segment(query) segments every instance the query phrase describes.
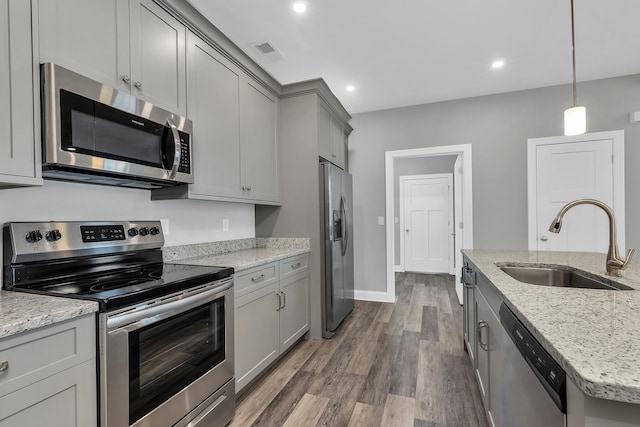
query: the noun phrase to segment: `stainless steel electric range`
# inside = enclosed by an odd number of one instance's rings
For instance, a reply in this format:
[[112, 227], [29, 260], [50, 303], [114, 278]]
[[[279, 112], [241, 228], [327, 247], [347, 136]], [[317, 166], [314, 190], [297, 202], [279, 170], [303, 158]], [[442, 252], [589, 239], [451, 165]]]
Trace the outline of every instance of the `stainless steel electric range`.
[[224, 426], [232, 419], [235, 409], [235, 392], [233, 360], [233, 268], [211, 267], [164, 263], [162, 259], [163, 234], [160, 221], [104, 221], [97, 222], [14, 222], [5, 224], [3, 231], [3, 259], [4, 289], [8, 290], [96, 301], [100, 307], [97, 319], [100, 423], [101, 427]]

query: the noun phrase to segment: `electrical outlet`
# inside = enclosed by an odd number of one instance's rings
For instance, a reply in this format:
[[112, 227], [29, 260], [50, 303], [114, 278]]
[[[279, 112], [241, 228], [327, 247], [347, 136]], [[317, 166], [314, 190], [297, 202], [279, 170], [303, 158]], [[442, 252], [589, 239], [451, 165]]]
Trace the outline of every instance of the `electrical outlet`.
[[229, 230], [229, 220], [227, 219], [223, 219], [222, 222], [222, 231], [224, 232], [228, 232]]
[[169, 219], [160, 219], [162, 229], [163, 233], [165, 236], [170, 234], [169, 225]]
[[383, 224], [384, 226], [384, 216], [378, 216], [378, 225], [382, 226]]

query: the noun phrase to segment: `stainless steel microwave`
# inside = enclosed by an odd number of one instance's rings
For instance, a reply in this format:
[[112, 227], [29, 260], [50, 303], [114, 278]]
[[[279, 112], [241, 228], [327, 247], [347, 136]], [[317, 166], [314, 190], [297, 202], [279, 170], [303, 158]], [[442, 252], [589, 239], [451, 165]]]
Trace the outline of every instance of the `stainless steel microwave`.
[[52, 63], [44, 63], [41, 70], [43, 129], [43, 178], [78, 181], [89, 183], [151, 189], [193, 183], [192, 154], [192, 121], [123, 92], [90, 79]]

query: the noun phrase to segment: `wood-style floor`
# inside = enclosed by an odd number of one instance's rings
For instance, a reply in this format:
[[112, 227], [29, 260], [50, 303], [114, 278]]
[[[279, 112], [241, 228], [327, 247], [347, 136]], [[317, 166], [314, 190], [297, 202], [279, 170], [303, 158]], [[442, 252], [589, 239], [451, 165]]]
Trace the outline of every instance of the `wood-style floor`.
[[396, 280], [398, 301], [394, 304], [356, 301], [355, 309], [331, 340], [303, 340], [261, 379], [239, 398], [232, 426], [336, 426], [397, 427], [488, 426], [471, 365], [462, 345], [462, 311], [455, 294], [452, 276], [397, 273]]

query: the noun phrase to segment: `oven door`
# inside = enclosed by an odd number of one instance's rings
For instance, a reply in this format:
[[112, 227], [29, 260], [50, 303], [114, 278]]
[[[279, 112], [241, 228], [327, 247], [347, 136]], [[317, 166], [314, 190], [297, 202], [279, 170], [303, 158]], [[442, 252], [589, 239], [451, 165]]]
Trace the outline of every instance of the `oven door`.
[[[135, 307], [104, 314], [101, 322], [104, 338], [101, 350], [101, 426], [117, 427], [124, 426], [171, 426], [185, 418], [197, 418], [197, 412], [210, 412], [214, 409], [202, 404], [207, 401], [223, 386], [233, 379], [233, 279], [226, 280], [170, 296]], [[213, 404], [232, 417], [235, 403], [234, 389], [229, 390], [227, 385], [226, 390], [214, 400]]]

